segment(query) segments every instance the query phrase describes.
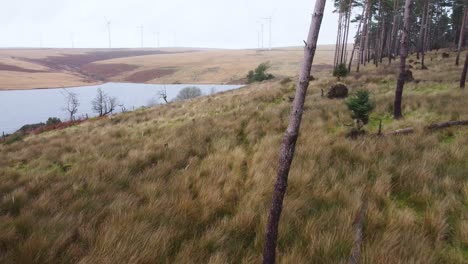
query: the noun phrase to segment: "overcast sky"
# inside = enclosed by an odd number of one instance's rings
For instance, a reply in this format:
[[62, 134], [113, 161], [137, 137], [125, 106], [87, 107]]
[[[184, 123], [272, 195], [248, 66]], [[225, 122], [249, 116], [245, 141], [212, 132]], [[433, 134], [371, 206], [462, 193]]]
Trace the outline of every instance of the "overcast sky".
[[[144, 47], [155, 47], [157, 43], [157, 32], [159, 32], [161, 47], [173, 46], [219, 48], [256, 48], [258, 44], [258, 32], [264, 23], [264, 46], [268, 48], [269, 34], [268, 21], [261, 18], [272, 16], [272, 43], [274, 47], [302, 45], [302, 40], [306, 39], [312, 12], [315, 4], [315, 0], [16, 0], [12, 1], [3, 1], [0, 11], [0, 47], [40, 47], [41, 43], [43, 47], [72, 47], [72, 39], [76, 48], [92, 47], [101, 48], [108, 47], [108, 40], [106, 20], [111, 20], [112, 47], [141, 47], [141, 24], [143, 28]], [[337, 15], [332, 13], [332, 2], [328, 1], [318, 44], [329, 44], [335, 42], [337, 23]], [[356, 25], [352, 25], [354, 33]]]

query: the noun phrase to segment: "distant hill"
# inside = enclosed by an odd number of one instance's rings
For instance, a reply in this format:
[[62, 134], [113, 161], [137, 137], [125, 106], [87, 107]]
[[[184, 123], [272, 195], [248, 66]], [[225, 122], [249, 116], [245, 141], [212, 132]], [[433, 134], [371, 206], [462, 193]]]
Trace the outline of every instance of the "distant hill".
[[[87, 85], [106, 82], [165, 83], [193, 83], [197, 84], [206, 83], [229, 83], [233, 84], [243, 83], [247, 72], [263, 62], [270, 61], [273, 66], [272, 73], [278, 75], [294, 75], [298, 73], [302, 56], [302, 48], [280, 48], [272, 50], [235, 50], [175, 48], [161, 49], [9, 49], [0, 49], [0, 89], [17, 89], [48, 88]], [[330, 70], [330, 65], [334, 51], [332, 46], [327, 45], [318, 48], [315, 71]]]

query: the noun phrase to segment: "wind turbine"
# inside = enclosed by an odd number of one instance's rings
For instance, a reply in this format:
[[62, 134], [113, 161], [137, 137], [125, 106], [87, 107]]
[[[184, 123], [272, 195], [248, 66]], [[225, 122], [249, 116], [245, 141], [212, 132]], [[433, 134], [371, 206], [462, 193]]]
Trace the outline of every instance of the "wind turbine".
[[105, 18], [107, 27], [108, 35], [108, 44], [110, 50], [111, 48], [111, 21], [109, 20], [106, 19], [108, 18]]
[[267, 17], [261, 18], [267, 20], [269, 24], [269, 50], [273, 49], [272, 48], [272, 16]]
[[261, 28], [261, 47], [258, 47], [263, 49], [264, 45], [264, 24], [262, 22], [258, 21], [256, 21], [260, 24]]
[[144, 33], [144, 28], [142, 24], [139, 28], [140, 28], [141, 32], [141, 47], [142, 49], [144, 45], [144, 41], [143, 37]]

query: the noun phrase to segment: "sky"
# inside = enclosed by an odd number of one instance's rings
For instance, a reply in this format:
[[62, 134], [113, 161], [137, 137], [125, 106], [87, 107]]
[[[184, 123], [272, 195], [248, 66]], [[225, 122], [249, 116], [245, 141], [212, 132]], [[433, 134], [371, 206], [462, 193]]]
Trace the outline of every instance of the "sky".
[[[111, 41], [112, 48], [128, 48], [141, 47], [141, 38], [143, 34], [143, 47], [163, 47], [193, 47], [241, 49], [258, 47], [259, 34], [263, 23], [263, 47], [269, 47], [269, 22], [264, 18], [272, 16], [271, 37], [273, 47], [300, 46], [307, 37], [311, 17], [315, 4], [315, 0], [152, 0], [17, 0], [3, 2], [0, 11], [0, 47], [103, 48], [108, 48], [108, 30], [107, 21], [110, 21]], [[319, 44], [333, 44], [336, 40], [338, 15], [333, 13], [332, 1], [328, 0], [319, 38]], [[349, 36], [353, 36], [357, 25], [353, 25]]]

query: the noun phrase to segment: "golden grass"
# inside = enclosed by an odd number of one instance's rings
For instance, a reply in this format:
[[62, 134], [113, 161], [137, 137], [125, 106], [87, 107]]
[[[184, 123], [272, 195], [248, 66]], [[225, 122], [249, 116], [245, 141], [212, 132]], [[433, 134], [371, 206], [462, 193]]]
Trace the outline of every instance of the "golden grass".
[[[148, 80], [147, 83], [165, 84], [172, 83], [206, 84], [227, 83], [243, 83], [248, 71], [254, 69], [262, 62], [271, 62], [272, 67], [271, 72], [278, 76], [296, 76], [303, 57], [303, 49], [296, 47], [289, 48], [279, 48], [272, 51], [264, 50], [260, 51], [254, 50], [227, 50], [180, 48], [165, 48], [157, 50], [176, 53], [128, 57], [94, 62], [98, 64], [124, 64], [138, 66], [135, 70], [119, 73], [106, 81], [125, 82], [134, 74], [151, 70], [166, 69], [174, 69], [175, 73]], [[11, 89], [21, 89], [50, 88], [96, 84], [101, 82], [97, 80], [90, 80], [91, 76], [83, 76], [82, 72], [76, 72], [73, 68], [59, 70], [48, 68], [38, 63], [24, 61], [24, 59], [43, 59], [50, 56], [77, 55], [98, 51], [105, 51], [105, 49], [0, 49], [0, 63], [32, 70], [40, 70], [45, 72], [32, 73], [0, 70], [0, 90]], [[313, 71], [322, 71], [332, 63], [334, 47], [329, 45], [319, 46], [315, 60], [317, 64]]]
[[[272, 66], [271, 73], [278, 76], [296, 76], [299, 68], [302, 62], [303, 54], [303, 49], [298, 47], [292, 47], [290, 48], [282, 48], [271, 50], [213, 50], [198, 52], [156, 55], [122, 58], [98, 62], [105, 64], [128, 64], [141, 66], [136, 70], [114, 77], [110, 80], [117, 81], [123, 81], [127, 77], [138, 71], [153, 69], [166, 68], [176, 69], [175, 73], [148, 81], [148, 83], [229, 83], [238, 81], [245, 78], [248, 71], [254, 69], [261, 63], [266, 62], [270, 62]], [[323, 71], [324, 65], [331, 65], [334, 53], [334, 47], [327, 45], [319, 46], [315, 60], [316, 66], [314, 70]]]
[[[75, 127], [29, 137], [23, 141], [0, 146], [0, 263], [260, 263], [266, 220], [276, 174], [278, 151], [287, 122], [290, 104], [287, 98], [294, 94], [294, 84], [271, 81], [216, 95], [113, 116], [107, 119], [87, 122]], [[442, 84], [431, 82], [407, 85], [404, 100], [404, 120], [394, 121], [389, 117], [395, 77], [368, 66], [357, 80], [353, 75], [343, 80], [354, 89], [365, 87], [372, 91], [377, 108], [372, 118], [383, 118], [386, 130], [410, 126], [419, 128], [414, 135], [378, 138], [367, 137], [356, 140], [344, 139], [350, 118], [343, 101], [320, 98], [320, 88], [326, 88], [334, 79], [322, 77], [311, 83], [279, 230], [278, 259], [280, 263], [346, 263], [353, 243], [353, 221], [360, 207], [363, 190], [368, 187], [369, 205], [366, 220], [362, 263], [465, 263], [468, 256], [468, 162], [468, 128], [454, 128], [434, 133], [423, 132], [420, 128], [428, 122], [468, 118], [467, 95], [456, 88], [455, 78]], [[433, 76], [437, 65], [429, 63], [429, 70], [423, 76]], [[367, 129], [375, 132], [377, 123], [373, 120]], [[446, 72], [453, 76], [459, 68]]]

